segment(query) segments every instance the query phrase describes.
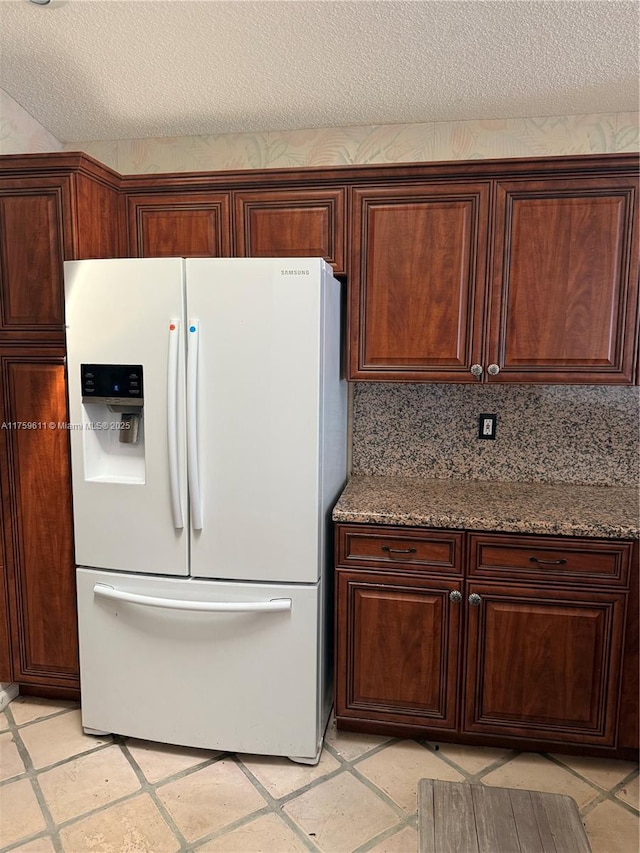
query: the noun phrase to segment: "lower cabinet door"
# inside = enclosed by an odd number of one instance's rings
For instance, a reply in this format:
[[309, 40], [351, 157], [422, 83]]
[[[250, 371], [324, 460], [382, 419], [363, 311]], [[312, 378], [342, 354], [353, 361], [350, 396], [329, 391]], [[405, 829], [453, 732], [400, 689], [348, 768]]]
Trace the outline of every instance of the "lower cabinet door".
[[6, 566], [10, 601], [14, 680], [25, 684], [77, 690], [79, 684], [76, 598], [70, 480], [64, 357], [62, 348], [6, 349], [0, 356], [0, 418], [3, 424], [3, 440], [0, 444], [0, 479], [2, 486]]
[[460, 583], [453, 580], [429, 579], [338, 570], [338, 606], [336, 715], [341, 716], [454, 730], [456, 723], [456, 694], [461, 603], [449, 601], [449, 593], [460, 590]]
[[464, 730], [468, 732], [610, 746], [615, 743], [626, 594], [560, 590], [472, 583], [467, 585], [468, 628]]

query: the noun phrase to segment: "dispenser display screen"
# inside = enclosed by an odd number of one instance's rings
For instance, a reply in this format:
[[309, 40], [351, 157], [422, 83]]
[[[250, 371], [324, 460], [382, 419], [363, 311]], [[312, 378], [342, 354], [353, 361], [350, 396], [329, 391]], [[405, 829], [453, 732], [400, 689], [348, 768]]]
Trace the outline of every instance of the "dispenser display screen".
[[82, 399], [83, 403], [94, 401], [103, 403], [123, 405], [128, 403], [139, 406], [143, 404], [143, 369], [141, 365], [85, 364], [81, 364], [81, 379]]

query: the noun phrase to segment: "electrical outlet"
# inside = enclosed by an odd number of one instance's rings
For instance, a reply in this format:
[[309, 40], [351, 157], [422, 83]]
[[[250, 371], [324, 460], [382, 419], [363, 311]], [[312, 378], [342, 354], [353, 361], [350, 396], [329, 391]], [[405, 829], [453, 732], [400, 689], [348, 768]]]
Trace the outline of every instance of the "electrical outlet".
[[497, 414], [479, 414], [479, 427], [478, 438], [486, 440], [488, 439], [492, 440], [496, 438]]

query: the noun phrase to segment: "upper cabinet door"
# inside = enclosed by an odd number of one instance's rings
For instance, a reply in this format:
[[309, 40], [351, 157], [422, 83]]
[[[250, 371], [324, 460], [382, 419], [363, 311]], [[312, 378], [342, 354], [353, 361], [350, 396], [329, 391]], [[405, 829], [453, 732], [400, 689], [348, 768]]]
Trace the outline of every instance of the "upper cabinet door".
[[500, 371], [488, 381], [538, 382], [633, 383], [637, 332], [638, 260], [638, 181], [636, 177], [613, 177], [609, 178], [553, 179], [530, 181], [499, 181], [497, 187], [490, 316], [485, 362], [497, 365]]
[[231, 253], [231, 233], [230, 198], [228, 193], [166, 194], [149, 193], [142, 195], [129, 195], [127, 199], [129, 239], [129, 252], [132, 257], [228, 257]]
[[333, 266], [335, 273], [345, 273], [345, 188], [338, 189], [280, 190], [253, 192], [239, 192], [235, 194], [235, 213], [236, 255], [243, 257], [322, 257]]
[[477, 381], [469, 369], [480, 357], [485, 285], [485, 265], [489, 202], [489, 182], [461, 184], [443, 183], [419, 186], [384, 188], [376, 187], [360, 188], [353, 190], [353, 263], [350, 306], [350, 379]]
[[0, 191], [0, 340], [7, 342], [32, 337], [35, 331], [38, 340], [61, 339], [63, 335], [64, 313], [62, 276], [62, 260], [73, 256], [71, 196], [68, 178], [38, 178], [3, 179]]

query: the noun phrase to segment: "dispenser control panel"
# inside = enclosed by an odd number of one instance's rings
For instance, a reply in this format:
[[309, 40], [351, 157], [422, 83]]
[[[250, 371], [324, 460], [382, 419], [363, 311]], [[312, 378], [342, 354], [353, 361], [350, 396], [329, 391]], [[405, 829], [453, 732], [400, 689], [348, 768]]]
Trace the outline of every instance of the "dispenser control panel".
[[144, 401], [143, 388], [143, 370], [142, 365], [86, 364], [81, 364], [81, 379], [82, 403], [96, 402], [114, 406], [132, 406], [141, 407]]

